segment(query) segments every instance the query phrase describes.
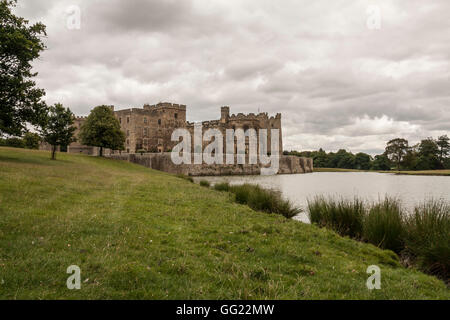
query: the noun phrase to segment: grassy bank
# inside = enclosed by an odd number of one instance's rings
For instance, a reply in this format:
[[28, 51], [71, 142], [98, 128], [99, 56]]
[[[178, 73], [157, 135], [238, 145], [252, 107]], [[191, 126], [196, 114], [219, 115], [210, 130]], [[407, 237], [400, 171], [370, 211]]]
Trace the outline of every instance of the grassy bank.
[[318, 197], [308, 201], [308, 213], [311, 223], [334, 230], [343, 236], [349, 236], [355, 239], [371, 243], [383, 249], [389, 249], [402, 256], [405, 260], [426, 272], [438, 276], [450, 284], [450, 204], [441, 200], [430, 200], [423, 204], [415, 207], [414, 212], [408, 212], [403, 209], [399, 200], [388, 197], [376, 203], [368, 203], [358, 199], [353, 200]]
[[[237, 203], [244, 204], [257, 211], [279, 214], [287, 218], [292, 218], [302, 212], [302, 209], [296, 207], [288, 200], [282, 198], [281, 193], [273, 190], [269, 190], [253, 184], [233, 185], [233, 186], [226, 182], [214, 185], [214, 189], [218, 191], [224, 191], [234, 193], [234, 198]], [[209, 187], [210, 186], [209, 182], [203, 180], [200, 181], [200, 185]]]
[[[331, 231], [287, 219], [282, 216], [253, 211], [247, 206], [238, 204], [230, 199], [230, 194], [205, 188], [174, 176], [129, 163], [76, 155], [58, 154], [58, 161], [51, 161], [47, 152], [0, 148], [0, 299], [47, 299], [57, 298], [80, 299], [264, 299], [450, 299], [450, 293], [443, 282], [413, 269], [402, 268], [393, 252], [381, 250], [372, 245], [341, 237]], [[367, 266], [377, 264], [382, 272], [382, 289], [370, 291], [366, 288]], [[82, 290], [68, 290], [66, 268], [72, 264], [81, 267]]]
[[314, 168], [314, 172], [370, 172], [385, 173], [389, 173], [403, 175], [415, 175], [438, 176], [450, 176], [450, 170], [435, 170], [413, 171], [401, 171], [395, 170], [387, 171], [365, 170], [348, 169], [334, 168]]

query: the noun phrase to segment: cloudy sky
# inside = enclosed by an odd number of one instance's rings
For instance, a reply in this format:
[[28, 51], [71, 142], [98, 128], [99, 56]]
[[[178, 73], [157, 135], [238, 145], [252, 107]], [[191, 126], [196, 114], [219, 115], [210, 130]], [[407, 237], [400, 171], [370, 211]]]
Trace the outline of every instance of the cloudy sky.
[[[102, 104], [115, 105], [117, 109], [141, 106], [145, 103], [164, 101], [187, 104], [189, 121], [219, 119], [221, 105], [230, 105], [232, 113], [265, 111], [271, 114], [282, 112], [284, 149], [307, 150], [322, 148], [331, 152], [343, 148], [355, 152], [381, 153], [386, 141], [395, 137], [404, 137], [414, 143], [425, 137], [450, 133], [450, 1], [446, 0], [332, 0], [301, 1], [297, 0], [80, 0], [20, 0], [16, 13], [32, 21], [40, 21], [47, 25], [47, 50], [35, 64], [38, 85], [46, 89], [48, 103], [61, 102], [78, 115], [87, 115], [92, 107]], [[82, 19], [77, 29], [78, 8]]]

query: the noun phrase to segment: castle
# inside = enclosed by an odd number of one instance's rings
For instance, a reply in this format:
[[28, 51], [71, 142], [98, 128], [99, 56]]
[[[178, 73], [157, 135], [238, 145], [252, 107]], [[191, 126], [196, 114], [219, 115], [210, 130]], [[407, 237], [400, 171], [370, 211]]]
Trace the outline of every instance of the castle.
[[[170, 152], [178, 142], [171, 141], [172, 132], [176, 129], [181, 128], [187, 128], [193, 135], [194, 127], [194, 123], [186, 121], [186, 105], [175, 104], [164, 102], [153, 105], [144, 104], [143, 108], [133, 108], [114, 111], [114, 106], [111, 107], [126, 137], [125, 144], [125, 153], [132, 154], [138, 152], [144, 152], [159, 153]], [[280, 129], [279, 142], [280, 153], [282, 150], [281, 117], [279, 113], [275, 116], [269, 117], [267, 113], [252, 114], [252, 113], [245, 115], [241, 113], [230, 115], [230, 109], [227, 105], [221, 108], [221, 116], [219, 120], [205, 121], [202, 122], [203, 131], [211, 128], [220, 130], [225, 137], [226, 129], [240, 129], [246, 130], [252, 128], [257, 131], [260, 129], [268, 129], [268, 138], [271, 142], [270, 129]], [[98, 148], [89, 146], [82, 145], [78, 141], [73, 143], [68, 146], [68, 153], [81, 153], [91, 155], [98, 155]], [[80, 127], [86, 119], [86, 117], [76, 117], [74, 125], [76, 126], [75, 136], [78, 137]], [[107, 150], [106, 153], [113, 154], [121, 153], [119, 151]], [[270, 142], [268, 145], [268, 152], [270, 152]], [[204, 142], [205, 146], [209, 142]]]

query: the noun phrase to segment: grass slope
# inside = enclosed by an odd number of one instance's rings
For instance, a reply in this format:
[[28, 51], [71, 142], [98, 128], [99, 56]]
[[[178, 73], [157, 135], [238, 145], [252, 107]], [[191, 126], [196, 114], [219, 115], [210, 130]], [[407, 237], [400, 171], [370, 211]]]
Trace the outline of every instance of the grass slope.
[[[256, 212], [245, 206], [234, 203], [228, 193], [207, 189], [171, 175], [124, 162], [76, 155], [58, 154], [58, 161], [50, 161], [48, 152], [0, 148], [0, 298], [5, 299], [231, 299], [432, 299], [450, 299], [449, 291], [443, 282], [414, 270], [402, 268], [392, 253], [339, 236], [334, 232], [286, 219], [282, 216]], [[369, 291], [366, 287], [366, 268], [373, 263], [381, 267], [381, 290]], [[66, 268], [71, 265], [80, 265], [82, 280], [81, 290], [67, 290], [66, 285]]]
[[388, 171], [366, 170], [349, 169], [333, 168], [314, 168], [314, 172], [368, 172], [389, 173], [403, 175], [418, 175], [441, 176], [450, 176], [450, 170], [446, 169], [447, 170], [433, 170], [411, 171], [402, 171], [394, 170]]

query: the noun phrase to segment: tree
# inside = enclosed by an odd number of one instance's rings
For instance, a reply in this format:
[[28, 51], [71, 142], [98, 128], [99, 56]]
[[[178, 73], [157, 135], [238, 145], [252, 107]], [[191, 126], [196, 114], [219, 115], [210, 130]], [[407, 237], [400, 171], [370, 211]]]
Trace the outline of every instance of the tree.
[[388, 157], [384, 154], [380, 155], [376, 155], [374, 158], [374, 159], [371, 164], [371, 170], [379, 170], [386, 171], [391, 169], [391, 163]]
[[404, 157], [407, 153], [408, 149], [409, 149], [407, 140], [402, 138], [397, 138], [389, 141], [386, 146], [385, 153], [390, 160], [396, 164], [397, 168], [397, 170], [400, 170], [400, 165], [402, 162]]
[[74, 121], [74, 116], [69, 108], [64, 108], [62, 104], [58, 103], [53, 106], [50, 106], [46, 119], [45, 124], [42, 129], [42, 135], [44, 140], [52, 146], [51, 160], [56, 160], [56, 152], [57, 146], [63, 146], [69, 144], [75, 140], [73, 136], [76, 129], [73, 125]]
[[[346, 152], [346, 153], [339, 157], [339, 161], [337, 167], [338, 168], [350, 169], [354, 169], [355, 167], [355, 157], [352, 153]], [[339, 152], [336, 154], [339, 155]]]
[[438, 139], [436, 142], [436, 143], [438, 146], [439, 150], [438, 154], [439, 156], [439, 160], [442, 165], [444, 164], [444, 160], [449, 156], [450, 152], [450, 140], [448, 136], [447, 135], [443, 135], [443, 136], [438, 137]]
[[103, 156], [103, 148], [108, 148], [114, 150], [124, 150], [125, 135], [120, 128], [120, 124], [111, 108], [111, 107], [103, 105], [93, 109], [80, 130], [81, 143], [85, 145], [100, 147], [100, 156]]
[[360, 152], [355, 155], [355, 169], [364, 170], [369, 170], [371, 165], [371, 156], [365, 153]]
[[438, 169], [442, 166], [439, 160], [439, 148], [436, 142], [433, 138], [428, 138], [421, 141], [418, 147], [418, 161], [416, 169], [419, 170], [433, 170]]
[[46, 49], [41, 37], [46, 36], [45, 26], [41, 23], [30, 25], [28, 21], [23, 18], [15, 16], [10, 10], [16, 6], [17, 0], [0, 0], [0, 134], [6, 134], [16, 136], [21, 136], [26, 129], [26, 124], [29, 123], [33, 125], [42, 125], [45, 120], [47, 106], [41, 99], [45, 94], [44, 90], [35, 87], [35, 82], [31, 79], [38, 74], [32, 72], [31, 62], [40, 56], [40, 52]]
[[25, 147], [24, 140], [20, 138], [16, 137], [12, 137], [4, 140], [4, 145], [8, 147], [19, 148], [23, 148]]
[[418, 145], [411, 147], [407, 150], [407, 151], [403, 159], [402, 165], [404, 166], [402, 167], [408, 170], [416, 170], [418, 164], [418, 160], [419, 156], [417, 151], [418, 147]]
[[29, 132], [25, 133], [23, 140], [24, 140], [25, 148], [32, 149], [37, 149], [39, 148], [39, 144], [41, 140], [40, 136], [36, 133]]

